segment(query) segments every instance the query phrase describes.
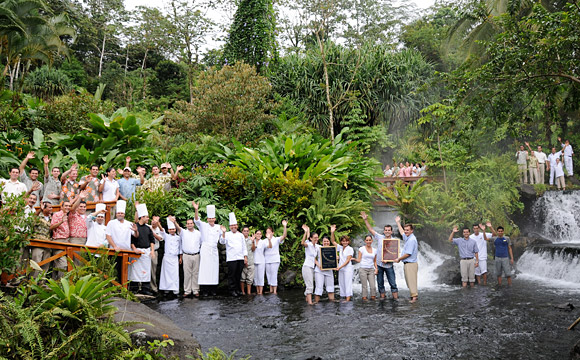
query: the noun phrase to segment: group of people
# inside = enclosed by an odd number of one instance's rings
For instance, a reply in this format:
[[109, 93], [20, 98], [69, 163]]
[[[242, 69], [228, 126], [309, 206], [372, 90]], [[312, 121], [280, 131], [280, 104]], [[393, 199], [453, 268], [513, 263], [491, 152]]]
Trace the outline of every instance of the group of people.
[[385, 177], [416, 177], [427, 176], [427, 167], [425, 161], [418, 163], [413, 164], [406, 161], [404, 165], [402, 161], [398, 166], [395, 160], [392, 167], [387, 164], [383, 172]]
[[[556, 185], [558, 189], [566, 189], [565, 175], [564, 168], [568, 177], [573, 176], [573, 159], [574, 151], [568, 139], [562, 143], [562, 138], [557, 138], [561, 145], [561, 150], [557, 151], [556, 147], [552, 147], [550, 155], [546, 155], [542, 150], [542, 145], [537, 145], [537, 152], [533, 150], [528, 142], [524, 143], [530, 151], [525, 150], [524, 145], [520, 145], [520, 149], [516, 153], [516, 160], [518, 167], [519, 177], [522, 184], [545, 184], [545, 173], [549, 172], [549, 186]], [[528, 173], [529, 175], [529, 183], [528, 180]]]

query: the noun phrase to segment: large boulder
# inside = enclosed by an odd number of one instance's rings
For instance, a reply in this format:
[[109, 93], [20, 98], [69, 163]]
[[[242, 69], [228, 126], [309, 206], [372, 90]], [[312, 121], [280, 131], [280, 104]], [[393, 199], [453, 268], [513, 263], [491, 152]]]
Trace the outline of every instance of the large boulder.
[[443, 262], [440, 266], [436, 268], [435, 272], [438, 276], [439, 281], [444, 284], [451, 285], [461, 285], [461, 276], [460, 271], [459, 260], [454, 258], [455, 259], [448, 259]]
[[[115, 299], [112, 305], [116, 306], [119, 309], [115, 315], [115, 320], [119, 322], [141, 322], [141, 324], [132, 325], [127, 327], [128, 332], [132, 332], [131, 336], [134, 344], [144, 346], [148, 346], [147, 341], [164, 340], [166, 336], [174, 342], [174, 346], [169, 346], [163, 349], [163, 354], [168, 358], [175, 356], [181, 359], [185, 359], [187, 355], [198, 358], [198, 349], [201, 349], [200, 344], [193, 338], [192, 333], [186, 331], [178, 327], [167, 317], [151, 309], [143, 304], [122, 299]], [[139, 332], [133, 332], [138, 329], [145, 329]]]

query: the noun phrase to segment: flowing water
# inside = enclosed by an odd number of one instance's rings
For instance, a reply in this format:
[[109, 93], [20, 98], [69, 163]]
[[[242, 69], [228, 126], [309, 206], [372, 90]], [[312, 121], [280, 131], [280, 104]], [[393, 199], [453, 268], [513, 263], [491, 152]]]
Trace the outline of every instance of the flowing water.
[[[343, 359], [354, 358], [377, 359], [566, 359], [574, 343], [579, 340], [578, 331], [568, 331], [567, 327], [580, 315], [580, 231], [577, 220], [580, 216], [580, 191], [569, 194], [548, 192], [534, 204], [534, 215], [542, 235], [552, 240], [554, 244], [534, 246], [526, 250], [517, 263], [518, 274], [512, 287], [498, 287], [491, 278], [491, 285], [465, 289], [440, 284], [434, 270], [449, 257], [434, 250], [419, 238], [419, 301], [413, 305], [406, 300], [409, 295], [403, 276], [402, 264], [394, 264], [401, 300], [360, 301], [359, 271], [355, 271], [355, 301], [348, 303], [322, 301], [314, 306], [308, 306], [304, 301], [302, 290], [281, 291], [279, 295], [251, 296], [243, 298], [220, 297], [206, 300], [188, 299], [151, 303], [150, 307], [168, 316], [180, 327], [191, 332], [205, 351], [215, 346], [229, 353], [237, 349], [237, 356], [251, 355], [253, 359]], [[354, 241], [353, 248], [360, 246], [361, 239]], [[565, 304], [573, 304], [575, 308], [570, 310]], [[487, 266], [493, 266], [492, 259]]]

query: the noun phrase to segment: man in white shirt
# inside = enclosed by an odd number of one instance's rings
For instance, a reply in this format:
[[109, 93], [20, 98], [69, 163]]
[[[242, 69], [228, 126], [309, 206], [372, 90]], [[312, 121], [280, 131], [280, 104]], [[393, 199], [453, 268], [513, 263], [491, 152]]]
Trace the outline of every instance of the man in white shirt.
[[[26, 185], [18, 180], [20, 173], [18, 168], [14, 167], [10, 169], [10, 179], [6, 180], [7, 179], [0, 179], [0, 185], [3, 185], [1, 194], [2, 196], [2, 202], [5, 203], [8, 197], [21, 195], [23, 193], [27, 193]], [[27, 195], [31, 193], [31, 190]]]
[[548, 157], [547, 156], [548, 162], [548, 169], [550, 172], [549, 185], [554, 185], [555, 176], [555, 172], [556, 160], [560, 158], [562, 151], [560, 151], [556, 152], [556, 148], [552, 146], [552, 150]]
[[[123, 250], [132, 250], [131, 245], [131, 236], [139, 237], [139, 233], [136, 224], [125, 220], [126, 201], [122, 200], [118, 200], [116, 206], [116, 219], [109, 221], [106, 228], [106, 237], [110, 247], [116, 251]], [[117, 265], [116, 263], [118, 280], [121, 280], [122, 264], [122, 257], [116, 256]]]
[[201, 232], [194, 228], [194, 219], [188, 219], [186, 223], [186, 229], [181, 231], [182, 250], [183, 254], [182, 258], [184, 275], [184, 297], [194, 296], [199, 298], [199, 285], [198, 281], [200, 260]]
[[530, 146], [528, 142], [524, 143], [526, 144], [531, 153], [533, 153], [538, 161], [538, 170], [539, 184], [544, 184], [545, 182], [545, 171], [547, 163], [548, 158], [546, 154], [546, 153], [543, 152], [541, 144], [537, 146], [537, 151], [533, 151]]
[[478, 285], [481, 285], [481, 280], [483, 277], [483, 285], [487, 285], [487, 241], [492, 237], [492, 233], [485, 233], [485, 226], [482, 224], [473, 224], [473, 233], [469, 237], [475, 241], [478, 249], [479, 249], [478, 257], [479, 259], [478, 265], [475, 269], [475, 274]]
[[[569, 142], [569, 140], [565, 140], [565, 142], [561, 144], [564, 157], [564, 166], [567, 172], [568, 177], [574, 176], [573, 175], [573, 164], [572, 157], [574, 154], [573, 149]], [[561, 138], [558, 138], [558, 141], [561, 142]]]
[[222, 235], [219, 240], [220, 243], [226, 245], [226, 260], [228, 268], [228, 283], [230, 294], [236, 298], [242, 294], [240, 287], [241, 274], [244, 266], [247, 266], [247, 258], [248, 252], [243, 234], [237, 231], [238, 229], [237, 221], [234, 213], [229, 213], [230, 228], [230, 232], [226, 232], [225, 226], [221, 226]]
[[30, 171], [30, 177], [27, 176], [25, 169], [26, 165], [29, 160], [34, 158], [35, 154], [34, 152], [29, 152], [25, 158], [21, 163], [19, 168], [20, 174], [20, 181], [26, 185], [28, 191], [31, 189], [33, 185], [37, 183], [38, 190], [33, 191], [37, 198], [36, 202], [34, 206], [40, 206], [40, 202], [42, 198], [43, 194], [43, 184], [38, 180], [39, 174], [39, 169], [33, 167]]
[[563, 166], [563, 165], [559, 158], [557, 160], [556, 158], [556, 163], [553, 168], [554, 168], [556, 180], [556, 184], [558, 189], [563, 188], [563, 190], [566, 190], [565, 177]]

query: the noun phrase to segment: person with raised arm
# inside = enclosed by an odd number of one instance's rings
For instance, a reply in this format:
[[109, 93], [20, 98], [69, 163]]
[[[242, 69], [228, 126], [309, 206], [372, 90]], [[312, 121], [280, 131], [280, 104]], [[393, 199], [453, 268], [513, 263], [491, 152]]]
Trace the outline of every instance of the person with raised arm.
[[120, 196], [119, 185], [115, 179], [116, 175], [116, 171], [113, 167], [109, 167], [106, 171], [106, 177], [103, 173], [101, 183], [100, 181], [99, 191], [102, 195], [102, 201], [107, 202], [118, 201]]
[[243, 234], [238, 231], [237, 219], [232, 211], [229, 215], [229, 223], [230, 230], [228, 233], [226, 227], [222, 225], [220, 227], [222, 233], [218, 243], [226, 245], [226, 263], [228, 267], [228, 285], [231, 296], [236, 297], [242, 295], [240, 286], [242, 270], [248, 264], [247, 249]]
[[199, 276], [200, 262], [201, 232], [195, 228], [193, 219], [186, 219], [186, 229], [182, 230], [180, 235], [182, 243], [182, 256], [184, 279], [184, 297], [188, 297], [192, 296], [199, 297], [199, 285], [198, 280]]
[[87, 175], [82, 177], [79, 182], [80, 190], [82, 191], [86, 190], [88, 193], [86, 200], [88, 202], [97, 202], [101, 201], [101, 193], [99, 192], [100, 182], [98, 177], [99, 167], [96, 165], [92, 165], [90, 169], [90, 173]]
[[77, 180], [78, 174], [78, 164], [74, 163], [71, 168], [63, 173], [61, 177], [62, 191], [61, 190], [63, 200], [73, 202], [80, 191], [80, 187]]
[[38, 181], [39, 173], [39, 169], [35, 168], [32, 168], [29, 173], [30, 177], [26, 175], [26, 165], [29, 160], [35, 157], [35, 152], [29, 152], [25, 158], [21, 163], [19, 169], [20, 173], [19, 180], [26, 185], [27, 190], [31, 190], [34, 185], [38, 189], [31, 192], [36, 195], [36, 202], [34, 206], [40, 206], [40, 205], [44, 191], [42, 182]]
[[493, 227], [489, 221], [486, 225], [491, 229], [493, 236], [491, 239], [494, 243], [495, 247], [495, 268], [497, 277], [498, 285], [502, 286], [502, 275], [505, 274], [508, 282], [508, 286], [512, 285], [512, 267], [514, 263], [514, 258], [510, 238], [504, 235], [504, 228], [498, 225], [497, 232]]
[[[390, 287], [392, 296], [394, 300], [398, 300], [398, 288], [396, 282], [396, 276], [392, 262], [384, 262], [380, 261], [380, 256], [377, 256], [377, 264], [378, 268], [377, 281], [378, 288], [381, 300], [382, 299], [386, 298], [386, 291], [384, 283], [385, 274]], [[383, 234], [379, 234], [373, 229], [368, 220], [368, 216], [364, 211], [361, 212], [361, 216], [365, 223], [366, 228], [377, 241], [377, 248], [382, 250], [382, 241], [385, 239], [393, 239], [392, 234], [392, 225], [385, 225], [383, 228]]]
[[217, 295], [217, 286], [219, 282], [219, 255], [217, 246], [221, 235], [220, 226], [215, 223], [216, 219], [216, 212], [215, 205], [208, 205], [206, 209], [207, 219], [207, 223], [202, 221], [199, 217], [199, 204], [192, 200], [192, 205], [195, 211], [195, 218], [194, 222], [201, 233], [200, 262], [199, 282], [202, 296], [207, 296], [211, 294], [213, 296]]
[[359, 275], [362, 288], [362, 300], [364, 301], [368, 300], [369, 290], [370, 287], [370, 294], [371, 300], [376, 300], [376, 294], [375, 277], [378, 272], [376, 261], [377, 249], [372, 247], [373, 240], [371, 235], [367, 235], [364, 240], [365, 246], [360, 247], [358, 250], [358, 257], [352, 260], [360, 263], [359, 271]]
[[339, 284], [340, 295], [344, 302], [351, 301], [353, 294], [352, 286], [353, 282], [353, 266], [351, 262], [354, 255], [354, 251], [350, 244], [350, 238], [346, 235], [341, 236], [339, 245], [335, 241], [335, 237], [336, 225], [331, 225], [331, 233], [330, 240], [333, 245], [336, 246], [339, 254], [339, 266], [337, 267]]
[[[120, 180], [118, 180], [119, 190], [121, 199], [129, 201], [135, 199], [136, 187], [144, 184], [145, 180], [144, 173], [139, 171], [139, 179], [132, 178], [132, 174], [130, 166], [126, 166], [123, 170], [122, 176]], [[130, 162], [130, 157], [127, 157], [127, 162]]]
[[44, 194], [43, 201], [50, 201], [52, 205], [58, 205], [60, 201], [62, 193], [62, 185], [60, 181], [60, 169], [57, 167], [53, 167], [49, 176], [49, 169], [48, 165], [50, 162], [48, 155], [43, 156], [44, 170]]
[[[314, 292], [315, 296], [314, 303], [318, 303], [323, 293], [323, 291], [325, 288], [328, 295], [329, 301], [334, 301], [334, 269], [322, 269], [322, 262], [320, 249], [318, 249], [315, 259], [315, 290]], [[322, 241], [322, 246], [326, 247], [331, 246], [331, 242], [329, 236], [323, 236]]]
[[258, 295], [263, 295], [264, 280], [265, 274], [265, 259], [264, 252], [267, 246], [267, 241], [264, 239], [262, 239], [262, 234], [261, 230], [256, 230], [252, 238], [253, 241], [251, 251], [253, 252], [254, 260], [254, 265], [255, 269], [254, 274], [254, 284], [256, 288]]
[[301, 243], [305, 251], [305, 259], [302, 268], [302, 274], [305, 285], [305, 291], [304, 293], [306, 301], [309, 305], [313, 305], [312, 296], [314, 289], [314, 272], [316, 255], [320, 246], [318, 243], [319, 235], [315, 233], [310, 234], [310, 229], [305, 223], [302, 226], [304, 233]]
[[462, 229], [463, 237], [461, 238], [454, 238], [454, 235], [459, 231], [457, 226], [454, 226], [449, 237], [449, 242], [455, 244], [458, 248], [460, 259], [460, 269], [462, 281], [462, 287], [466, 289], [468, 281], [473, 289], [475, 282], [475, 268], [479, 266], [478, 254], [479, 250], [475, 241], [470, 236], [470, 232], [468, 228]]
[[492, 237], [492, 233], [485, 233], [485, 225], [481, 224], [473, 224], [473, 233], [469, 237], [475, 241], [479, 250], [478, 257], [479, 261], [479, 265], [475, 269], [475, 275], [478, 285], [481, 285], [481, 281], [483, 278], [483, 285], [487, 285], [487, 241]]
[[417, 262], [418, 258], [418, 241], [413, 233], [414, 229], [412, 224], [401, 225], [401, 219], [399, 215], [395, 219], [399, 232], [403, 235], [404, 245], [402, 255], [395, 259], [395, 262], [403, 261], [404, 267], [405, 280], [410, 292], [411, 302], [413, 303], [418, 300], [418, 289], [417, 284], [418, 270], [418, 266]]
[[[564, 160], [564, 166], [567, 172], [567, 177], [572, 177], [573, 175], [573, 162], [572, 157], [574, 154], [572, 146], [570, 144], [569, 140], [565, 140], [565, 142], [561, 143], [563, 156]], [[557, 141], [561, 142], [562, 140], [559, 136]]]
[[268, 243], [268, 245], [264, 252], [266, 267], [266, 274], [271, 293], [277, 294], [277, 289], [278, 281], [277, 277], [281, 259], [280, 258], [280, 252], [279, 247], [284, 241], [287, 235], [287, 220], [282, 220], [283, 230], [283, 234], [279, 237], [274, 237], [274, 232], [272, 227], [268, 227], [266, 231], [266, 236]]
[[[68, 201], [64, 201], [61, 206], [61, 210], [52, 215], [50, 230], [52, 230], [52, 237], [53, 241], [68, 243], [69, 242], [70, 232], [68, 218], [71, 208], [71, 203]], [[53, 267], [59, 269], [65, 269], [67, 266], [67, 262], [66, 257], [61, 257], [54, 260]], [[52, 276], [56, 279], [60, 279], [62, 276], [62, 271], [55, 271]], [[52, 256], [59, 254], [64, 250], [58, 250], [54, 249]]]

